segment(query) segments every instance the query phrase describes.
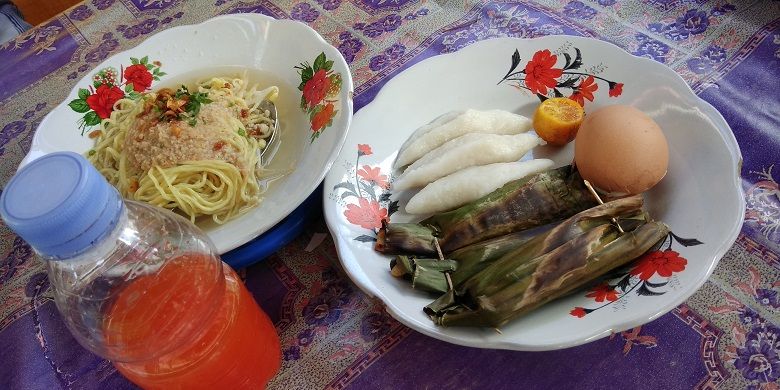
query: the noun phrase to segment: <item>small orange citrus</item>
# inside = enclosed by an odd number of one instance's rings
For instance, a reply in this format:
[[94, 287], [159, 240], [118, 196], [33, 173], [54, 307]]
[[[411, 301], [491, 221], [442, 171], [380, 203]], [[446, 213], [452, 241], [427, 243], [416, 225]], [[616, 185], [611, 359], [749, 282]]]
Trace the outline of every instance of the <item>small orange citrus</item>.
[[547, 99], [538, 106], [533, 117], [533, 126], [537, 134], [543, 139], [551, 144], [561, 146], [566, 144], [575, 138], [578, 129], [584, 118], [584, 109], [576, 102], [568, 98], [562, 97]]

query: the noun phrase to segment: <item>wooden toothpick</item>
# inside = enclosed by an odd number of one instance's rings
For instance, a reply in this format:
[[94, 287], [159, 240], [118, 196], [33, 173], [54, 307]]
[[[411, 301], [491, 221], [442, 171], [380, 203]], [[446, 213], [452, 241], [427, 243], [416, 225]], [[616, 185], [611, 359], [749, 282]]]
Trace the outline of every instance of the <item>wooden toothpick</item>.
[[[438, 238], [434, 237], [434, 244], [437, 251], [439, 261], [443, 261], [445, 260], [444, 256], [437, 239]], [[444, 272], [449, 291], [453, 290], [453, 284], [449, 272]]]
[[[594, 188], [588, 180], [583, 180], [584, 184], [591, 194], [592, 194], [599, 204], [604, 204], [603, 200], [601, 198], [595, 190]], [[613, 217], [611, 220], [616, 226], [621, 234], [624, 234], [625, 232], [618, 222], [617, 218]]]

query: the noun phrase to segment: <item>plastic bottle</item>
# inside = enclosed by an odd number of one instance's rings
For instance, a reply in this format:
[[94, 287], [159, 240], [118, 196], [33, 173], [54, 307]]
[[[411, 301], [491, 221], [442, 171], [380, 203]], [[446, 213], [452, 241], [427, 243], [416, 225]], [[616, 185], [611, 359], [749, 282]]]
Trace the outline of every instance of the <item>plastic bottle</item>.
[[111, 361], [124, 376], [143, 388], [229, 389], [262, 388], [278, 370], [281, 362], [279, 341], [272, 322], [261, 310], [234, 271], [220, 260], [213, 245], [201, 231], [187, 220], [169, 211], [132, 201], [123, 201], [118, 193], [86, 159], [73, 152], [47, 154], [26, 166], [9, 181], [0, 198], [0, 213], [8, 226], [29, 243], [46, 264], [57, 307], [72, 334], [85, 348]]

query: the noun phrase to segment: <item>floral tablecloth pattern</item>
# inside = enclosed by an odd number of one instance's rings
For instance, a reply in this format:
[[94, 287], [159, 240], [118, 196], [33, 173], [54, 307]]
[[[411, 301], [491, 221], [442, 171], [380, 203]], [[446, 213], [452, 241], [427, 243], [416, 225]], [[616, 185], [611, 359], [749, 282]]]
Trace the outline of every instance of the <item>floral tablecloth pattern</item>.
[[[744, 155], [742, 175], [747, 207], [743, 232], [705, 285], [685, 303], [651, 323], [580, 347], [557, 351], [530, 353], [474, 349], [443, 343], [410, 330], [388, 316], [381, 304], [363, 295], [344, 275], [321, 215], [314, 215], [305, 233], [264, 262], [240, 271], [258, 301], [274, 320], [282, 340], [284, 366], [269, 387], [281, 389], [523, 388], [652, 389], [725, 388], [780, 390], [780, 117], [780, 2], [767, 0], [532, 0], [463, 1], [397, 0], [191, 0], [88, 0], [0, 47], [0, 185], [5, 185], [29, 147], [35, 127], [75, 84], [105, 57], [131, 47], [155, 33], [176, 25], [197, 23], [217, 14], [251, 12], [298, 20], [313, 27], [343, 53], [354, 74], [356, 111], [372, 100], [384, 83], [407, 67], [433, 55], [455, 51], [474, 42], [494, 37], [533, 37], [552, 34], [588, 36], [610, 41], [634, 54], [664, 63], [680, 74], [699, 95], [719, 109], [733, 129]], [[72, 338], [57, 314], [43, 267], [32, 256], [31, 248], [2, 225], [0, 238], [0, 388], [19, 389], [56, 388], [134, 388], [109, 363], [83, 350]]]

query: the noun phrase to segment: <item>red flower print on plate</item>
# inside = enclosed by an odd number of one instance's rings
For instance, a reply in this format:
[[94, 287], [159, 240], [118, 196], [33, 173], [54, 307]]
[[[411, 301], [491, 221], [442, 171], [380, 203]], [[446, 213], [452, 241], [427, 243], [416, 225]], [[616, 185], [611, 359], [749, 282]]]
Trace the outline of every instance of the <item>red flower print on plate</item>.
[[344, 214], [348, 221], [353, 224], [358, 225], [366, 229], [379, 229], [382, 225], [382, 221], [388, 217], [388, 212], [386, 208], [381, 207], [377, 201], [372, 200], [370, 201], [364, 198], [358, 199], [359, 205], [351, 204], [347, 205], [347, 209]]
[[593, 76], [587, 76], [579, 85], [575, 90], [575, 92], [569, 98], [576, 101], [579, 105], [584, 107], [584, 98], [591, 102], [595, 99], [593, 93], [598, 89], [598, 85], [596, 84]]
[[316, 113], [312, 119], [311, 123], [311, 127], [312, 131], [317, 132], [329, 125], [335, 115], [334, 106], [332, 103], [328, 103], [322, 110]]
[[[513, 53], [509, 70], [499, 83], [506, 82], [517, 89], [526, 90], [534, 94], [542, 101], [554, 97], [565, 97], [565, 92], [570, 91], [567, 96], [584, 107], [585, 101], [594, 101], [599, 81], [607, 83], [610, 97], [616, 97], [621, 95], [624, 84], [609, 80], [601, 76], [595, 71], [582, 72], [578, 70], [583, 66], [582, 53], [577, 47], [573, 57], [569, 51], [572, 45], [567, 43], [553, 53], [549, 49], [537, 50], [523, 68], [520, 65], [522, 60], [518, 49]], [[561, 58], [565, 59], [563, 63], [558, 65]]]
[[[676, 273], [683, 272], [687, 264], [687, 260], [681, 256], [678, 252], [671, 249], [672, 243], [676, 242], [685, 247], [703, 244], [695, 239], [684, 239], [671, 233], [659, 244], [659, 248], [668, 245], [665, 250], [652, 250], [639, 257], [629, 269], [620, 270], [607, 277], [607, 281], [602, 282], [591, 289], [585, 296], [593, 299], [597, 303], [604, 303], [600, 306], [591, 308], [577, 307], [570, 311], [570, 315], [581, 318], [592, 312], [607, 306], [623, 298], [634, 291], [640, 296], [656, 296], [666, 294], [660, 289], [668, 284], [670, 278]], [[668, 279], [663, 281], [649, 281], [656, 276]]]
[[648, 280], [657, 273], [661, 277], [670, 277], [673, 273], [683, 271], [687, 264], [687, 260], [681, 257], [678, 252], [671, 250], [653, 251], [646, 254], [640, 258], [629, 274], [637, 276], [642, 280]]
[[104, 119], [108, 118], [113, 110], [114, 104], [125, 96], [123, 91], [118, 87], [114, 86], [110, 87], [106, 85], [102, 85], [97, 88], [95, 92], [87, 97], [86, 102], [90, 109], [91, 109], [97, 114], [100, 119]]
[[162, 65], [158, 60], [150, 62], [147, 56], [140, 59], [130, 57], [131, 65], [119, 72], [114, 67], [109, 67], [98, 70], [92, 77], [92, 85], [78, 89], [78, 98], [69, 102], [69, 107], [76, 112], [85, 115], [78, 121], [82, 136], [88, 127], [99, 125], [103, 119], [109, 118], [114, 109], [114, 104], [121, 99], [126, 98], [135, 100], [141, 98], [141, 93], [149, 89], [154, 81], [167, 74], [159, 70]]
[[594, 298], [596, 302], [612, 301], [616, 301], [618, 299], [617, 292], [614, 287], [606, 283], [602, 283], [591, 290], [585, 297]]
[[609, 96], [612, 97], [616, 97], [621, 95], [622, 93], [623, 83], [610, 83], [609, 86]]
[[325, 97], [327, 92], [330, 87], [330, 79], [327, 77], [325, 69], [321, 69], [314, 73], [313, 77], [306, 82], [303, 91], [303, 96], [308, 106], [313, 107], [320, 103]]
[[300, 108], [308, 115], [312, 132], [310, 142], [314, 142], [327, 127], [331, 126], [334, 118], [338, 112], [337, 107], [338, 100], [337, 98], [341, 88], [342, 79], [340, 74], [332, 70], [335, 61], [329, 60], [322, 51], [315, 59], [313, 63], [304, 62], [294, 67], [302, 79], [297, 89], [301, 92]]
[[542, 50], [536, 52], [533, 56], [531, 61], [528, 62], [525, 68], [526, 75], [525, 80], [526, 85], [532, 93], [547, 94], [547, 88], [555, 88], [557, 84], [557, 78], [561, 76], [563, 69], [553, 68], [557, 61], [557, 56], [551, 54], [550, 50]]
[[365, 156], [374, 154], [369, 144], [357, 144], [357, 158], [354, 164], [354, 175], [349, 174], [350, 178], [336, 184], [330, 197], [344, 204], [345, 210], [343, 214], [348, 222], [370, 231], [370, 234], [361, 234], [354, 238], [356, 241], [367, 242], [376, 241], [376, 235], [383, 222], [388, 220], [390, 216], [398, 210], [398, 201], [391, 201], [389, 192], [390, 182], [389, 176], [381, 173], [381, 168], [365, 164], [361, 166], [360, 159]]
[[365, 180], [382, 188], [387, 189], [389, 188], [388, 176], [381, 174], [380, 168], [378, 167], [373, 168], [367, 165], [365, 165], [358, 171], [358, 175]]
[[128, 85], [132, 85], [134, 92], [142, 92], [147, 90], [151, 87], [153, 80], [153, 76], [144, 64], [134, 64], [125, 69], [124, 73], [124, 77]]
[[576, 307], [570, 311], [570, 315], [580, 318], [584, 317], [587, 313], [585, 309], [582, 307]]

